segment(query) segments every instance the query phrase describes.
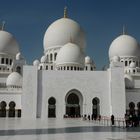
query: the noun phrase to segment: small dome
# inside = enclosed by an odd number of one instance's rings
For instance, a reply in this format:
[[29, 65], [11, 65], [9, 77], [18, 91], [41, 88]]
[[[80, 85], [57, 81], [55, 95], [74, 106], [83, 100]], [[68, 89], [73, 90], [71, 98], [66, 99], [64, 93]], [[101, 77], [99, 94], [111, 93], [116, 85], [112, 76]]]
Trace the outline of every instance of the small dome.
[[9, 86], [11, 87], [12, 86], [20, 86], [21, 88], [22, 84], [22, 77], [19, 73], [15, 72], [13, 72], [7, 77], [6, 86], [10, 87]]
[[39, 66], [40, 63], [39, 60], [34, 60], [33, 65], [35, 66]]
[[72, 64], [80, 65], [84, 65], [84, 56], [80, 49], [77, 45], [72, 43], [69, 43], [67, 44], [62, 47], [58, 53], [56, 60], [56, 65], [60, 65], [69, 64], [74, 65]]
[[118, 56], [114, 56], [113, 58], [113, 62], [120, 62], [120, 57]]
[[19, 53], [19, 46], [16, 40], [13, 36], [13, 35], [5, 31], [0, 30], [0, 53], [4, 54], [17, 55], [15, 54]]
[[71, 41], [69, 40], [72, 39], [74, 44], [77, 44], [80, 48], [84, 49], [86, 45], [86, 43], [85, 34], [83, 30], [78, 23], [71, 19], [67, 18], [62, 18], [60, 19], [59, 19], [52, 23], [48, 28], [44, 36], [44, 48], [45, 52], [49, 47], [59, 46], [57, 45], [62, 46], [63, 46]]
[[129, 89], [130, 87], [130, 89], [134, 88], [134, 82], [133, 77], [127, 74], [126, 73], [124, 77], [125, 79], [125, 87]]
[[40, 63], [46, 63], [47, 61], [47, 56], [42, 56], [40, 61], [42, 62]]
[[86, 56], [85, 59], [85, 64], [91, 64], [92, 62], [91, 58], [88, 56]]
[[136, 63], [135, 62], [131, 62], [129, 66], [132, 68], [136, 68]]
[[109, 55], [110, 61], [114, 56], [125, 57], [125, 56], [129, 57], [131, 56], [140, 57], [140, 48], [138, 43], [136, 39], [131, 36], [127, 35], [121, 35], [115, 39], [111, 44], [109, 50]]

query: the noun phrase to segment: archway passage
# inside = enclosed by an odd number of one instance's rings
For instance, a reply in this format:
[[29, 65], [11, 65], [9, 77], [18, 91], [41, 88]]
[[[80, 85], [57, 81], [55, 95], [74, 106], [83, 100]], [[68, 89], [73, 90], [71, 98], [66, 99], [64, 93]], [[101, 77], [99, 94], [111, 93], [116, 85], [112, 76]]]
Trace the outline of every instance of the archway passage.
[[0, 117], [6, 117], [6, 107], [7, 105], [5, 101], [2, 101], [0, 104]]
[[97, 118], [100, 114], [100, 101], [96, 96], [94, 99], [93, 97], [92, 104], [92, 119], [95, 118], [93, 119], [97, 119]]
[[19, 66], [16, 67], [16, 73], [17, 71], [20, 75], [21, 73], [21, 67]]
[[11, 101], [9, 104], [9, 108], [8, 117], [15, 117], [15, 107], [16, 105], [14, 101]]
[[78, 95], [74, 93], [70, 93], [67, 98], [66, 101], [66, 113], [68, 117], [80, 117], [81, 116], [80, 113], [80, 106], [79, 102], [80, 102]]
[[55, 106], [56, 102], [56, 101], [54, 97], [50, 97], [48, 101], [48, 118], [55, 118], [56, 116], [56, 104]]

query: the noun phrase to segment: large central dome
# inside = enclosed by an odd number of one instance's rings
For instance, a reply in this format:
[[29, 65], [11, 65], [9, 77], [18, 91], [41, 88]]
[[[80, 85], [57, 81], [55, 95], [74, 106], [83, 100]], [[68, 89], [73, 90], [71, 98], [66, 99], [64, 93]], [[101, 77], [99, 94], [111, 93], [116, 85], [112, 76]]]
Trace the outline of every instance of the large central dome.
[[67, 18], [62, 18], [60, 19], [59, 19], [52, 23], [48, 28], [45, 34], [44, 39], [44, 51], [45, 51], [49, 48], [56, 46], [62, 46], [70, 42], [71, 39], [73, 43], [78, 45], [80, 48], [84, 49], [86, 45], [86, 41], [84, 32], [83, 30], [78, 23], [71, 19]]
[[0, 31], [0, 54], [5, 54], [16, 55], [19, 51], [19, 46], [16, 40], [13, 35], [5, 31], [1, 30]]

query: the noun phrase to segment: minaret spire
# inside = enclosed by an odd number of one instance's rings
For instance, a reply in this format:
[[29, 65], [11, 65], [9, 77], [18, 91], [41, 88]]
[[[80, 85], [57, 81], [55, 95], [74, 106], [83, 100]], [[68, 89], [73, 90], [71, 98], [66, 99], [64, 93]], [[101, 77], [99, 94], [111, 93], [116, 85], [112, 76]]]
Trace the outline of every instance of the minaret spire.
[[127, 34], [126, 33], [126, 28], [124, 24], [123, 26], [123, 35]]
[[67, 18], [68, 17], [67, 12], [67, 7], [65, 5], [64, 10], [64, 18]]
[[1, 27], [2, 32], [3, 31], [5, 26], [5, 21], [3, 21]]

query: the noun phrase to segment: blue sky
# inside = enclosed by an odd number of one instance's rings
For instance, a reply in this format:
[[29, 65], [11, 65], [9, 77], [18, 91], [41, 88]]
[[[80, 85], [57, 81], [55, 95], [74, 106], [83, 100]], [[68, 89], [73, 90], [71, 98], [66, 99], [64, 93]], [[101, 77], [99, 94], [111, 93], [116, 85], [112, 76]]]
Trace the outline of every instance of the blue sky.
[[94, 60], [98, 69], [100, 69], [106, 64], [108, 64], [108, 50], [111, 43], [113, 39], [122, 34], [122, 28], [124, 24], [128, 34], [134, 36], [140, 42], [140, 1], [138, 0], [2, 0], [0, 2], [0, 22], [6, 21], [5, 30], [12, 33], [16, 38], [20, 44], [21, 48], [20, 47], [22, 53], [25, 57], [28, 63], [31, 64], [34, 59], [39, 59], [43, 53], [43, 37], [46, 30], [49, 25], [54, 21], [59, 18], [63, 17], [63, 9], [66, 4], [68, 8], [69, 17], [77, 21], [84, 29], [86, 33], [87, 37], [87, 46], [86, 51], [89, 56]]

